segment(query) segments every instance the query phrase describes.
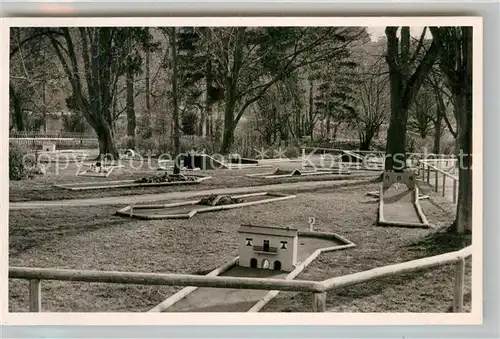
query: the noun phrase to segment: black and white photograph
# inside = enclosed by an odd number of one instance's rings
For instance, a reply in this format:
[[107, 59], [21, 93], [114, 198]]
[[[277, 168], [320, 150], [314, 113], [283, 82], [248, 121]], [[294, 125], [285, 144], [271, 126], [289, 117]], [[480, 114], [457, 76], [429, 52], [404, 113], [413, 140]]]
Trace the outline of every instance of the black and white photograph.
[[263, 313], [428, 314], [436, 319], [436, 314], [481, 314], [481, 286], [472, 278], [481, 275], [481, 229], [482, 197], [474, 192], [481, 187], [482, 144], [473, 145], [473, 134], [482, 132], [481, 89], [481, 18], [411, 18], [342, 18], [275, 19], [219, 18], [204, 23], [204, 18], [164, 19], [144, 19], [82, 18], [33, 18], [11, 22], [3, 54], [8, 60], [8, 146], [8, 228], [8, 308], [8, 313]]

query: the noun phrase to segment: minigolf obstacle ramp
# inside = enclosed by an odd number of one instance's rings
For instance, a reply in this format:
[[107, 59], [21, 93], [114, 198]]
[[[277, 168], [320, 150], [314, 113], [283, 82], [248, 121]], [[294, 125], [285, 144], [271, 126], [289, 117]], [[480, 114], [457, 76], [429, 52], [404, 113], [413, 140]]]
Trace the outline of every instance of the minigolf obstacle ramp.
[[419, 190], [415, 183], [416, 175], [413, 171], [408, 170], [404, 172], [387, 171], [383, 173], [383, 179], [380, 186], [379, 203], [379, 217], [378, 224], [386, 226], [411, 227], [417, 227], [426, 228], [430, 227], [429, 223], [421, 208], [419, 201]]

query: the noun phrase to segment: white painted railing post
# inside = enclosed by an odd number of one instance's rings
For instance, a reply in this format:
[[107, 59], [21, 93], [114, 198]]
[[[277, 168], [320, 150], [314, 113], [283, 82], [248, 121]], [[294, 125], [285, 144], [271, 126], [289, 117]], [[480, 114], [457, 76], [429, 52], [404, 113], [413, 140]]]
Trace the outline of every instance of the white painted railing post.
[[453, 202], [454, 204], [457, 203], [457, 180], [453, 179]]
[[41, 281], [39, 280], [29, 280], [29, 311], [32, 312], [41, 312]]
[[313, 293], [313, 304], [312, 306], [313, 312], [326, 312], [326, 292], [320, 292], [318, 293]]
[[435, 170], [435, 192], [438, 192], [438, 172], [439, 171]]
[[464, 294], [464, 289], [465, 267], [465, 260], [466, 259], [462, 258], [456, 262], [455, 267], [455, 274], [454, 297], [453, 312], [458, 313], [463, 312]]
[[446, 179], [446, 175], [443, 174], [443, 180], [442, 184], [443, 184], [442, 192], [442, 196], [445, 197], [445, 191]]

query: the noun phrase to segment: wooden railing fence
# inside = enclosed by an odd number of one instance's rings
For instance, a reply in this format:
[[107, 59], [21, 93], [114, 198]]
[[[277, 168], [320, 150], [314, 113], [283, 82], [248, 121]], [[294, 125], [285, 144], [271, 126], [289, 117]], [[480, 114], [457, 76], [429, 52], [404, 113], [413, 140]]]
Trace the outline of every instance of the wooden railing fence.
[[[446, 168], [455, 167], [458, 159], [427, 159], [420, 161], [420, 168], [422, 181], [427, 182], [430, 186], [434, 188], [435, 192], [441, 191], [442, 196], [446, 197], [447, 179], [452, 180], [452, 201], [455, 205], [457, 203], [458, 195], [458, 186], [459, 178], [440, 168], [438, 166], [439, 163], [443, 164]], [[431, 181], [431, 176], [433, 176], [433, 184]], [[434, 165], [430, 164], [433, 163]]]
[[464, 281], [465, 273], [465, 259], [472, 256], [472, 248], [470, 246], [458, 251], [373, 269], [361, 272], [320, 281], [289, 280], [275, 279], [217, 276], [202, 276], [194, 275], [101, 271], [15, 267], [9, 267], [9, 278], [29, 280], [29, 312], [41, 312], [42, 308], [41, 287], [41, 280], [48, 280], [89, 282], [146, 285], [191, 286], [202, 287], [287, 291], [312, 293], [312, 312], [326, 312], [326, 298], [327, 292], [346, 286], [381, 278], [454, 263], [456, 272], [455, 276], [453, 312], [463, 312]]

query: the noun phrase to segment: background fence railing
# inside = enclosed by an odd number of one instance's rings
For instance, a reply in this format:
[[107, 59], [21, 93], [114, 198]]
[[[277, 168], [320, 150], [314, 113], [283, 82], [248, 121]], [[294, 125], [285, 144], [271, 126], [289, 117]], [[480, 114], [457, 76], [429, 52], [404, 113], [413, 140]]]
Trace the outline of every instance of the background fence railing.
[[456, 173], [458, 159], [426, 159], [420, 161], [422, 181], [427, 182], [432, 188], [433, 186], [435, 192], [441, 191], [441, 195], [448, 198], [455, 204], [457, 203], [458, 195], [458, 186], [459, 178], [451, 173]]
[[56, 131], [41, 132], [37, 131], [9, 131], [9, 138], [68, 138], [91, 139], [96, 139], [97, 137], [95, 133], [89, 132], [78, 132]]
[[40, 149], [45, 144], [55, 144], [57, 149], [66, 149], [71, 148], [75, 149], [82, 148], [94, 148], [98, 147], [98, 140], [96, 139], [65, 138], [38, 138], [40, 137], [32, 138], [29, 137], [25, 138], [9, 138], [9, 142], [17, 144], [27, 148], [36, 149]]
[[470, 246], [458, 251], [387, 266], [348, 275], [333, 278], [322, 281], [287, 280], [277, 279], [194, 275], [124, 272], [39, 268], [9, 267], [9, 278], [29, 280], [29, 312], [41, 312], [42, 308], [41, 285], [41, 280], [51, 280], [108, 283], [148, 285], [189, 286], [217, 288], [224, 288], [304, 292], [313, 294], [312, 303], [312, 312], [326, 312], [326, 298], [328, 292], [345, 286], [361, 283], [380, 278], [451, 264], [455, 264], [455, 274], [453, 312], [463, 312], [464, 301], [465, 259], [472, 256], [472, 248]]

